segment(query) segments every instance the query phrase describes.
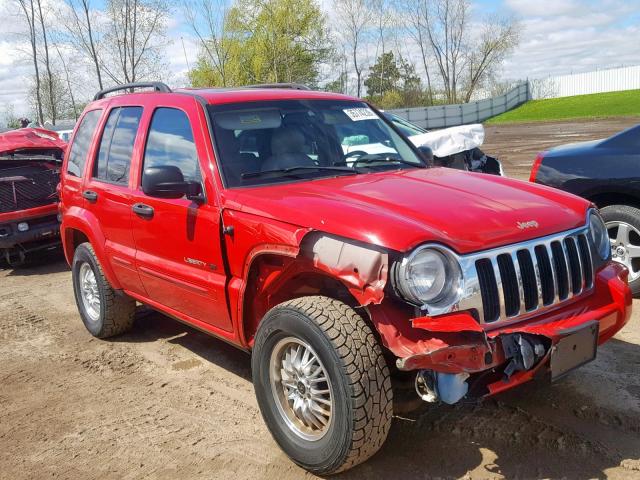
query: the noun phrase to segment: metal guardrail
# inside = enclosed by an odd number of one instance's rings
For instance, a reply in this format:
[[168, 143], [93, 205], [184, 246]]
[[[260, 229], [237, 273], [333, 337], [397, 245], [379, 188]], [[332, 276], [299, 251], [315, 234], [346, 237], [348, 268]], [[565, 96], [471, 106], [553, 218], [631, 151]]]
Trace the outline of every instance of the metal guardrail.
[[530, 90], [528, 82], [523, 82], [503, 95], [486, 99], [463, 104], [422, 107], [389, 110], [389, 112], [399, 116], [426, 129], [435, 129], [482, 122], [487, 119], [510, 110], [530, 100]]

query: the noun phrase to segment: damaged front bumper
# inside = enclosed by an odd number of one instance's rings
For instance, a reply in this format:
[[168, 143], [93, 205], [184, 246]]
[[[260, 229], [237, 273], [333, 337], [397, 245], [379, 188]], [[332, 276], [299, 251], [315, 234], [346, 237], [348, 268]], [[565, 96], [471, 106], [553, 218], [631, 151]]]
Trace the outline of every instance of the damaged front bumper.
[[437, 384], [446, 385], [448, 403], [454, 403], [468, 393], [480, 397], [494, 394], [512, 388], [533, 378], [538, 372], [547, 371], [553, 380], [595, 358], [597, 346], [610, 338], [624, 326], [630, 318], [632, 299], [627, 283], [627, 270], [619, 264], [611, 263], [598, 272], [592, 293], [558, 309], [542, 313], [537, 317], [492, 329], [480, 326], [469, 312], [459, 312], [438, 317], [422, 317], [413, 319], [409, 327], [393, 328], [401, 324], [381, 309], [372, 315], [385, 344], [397, 357], [396, 365], [399, 370], [424, 372], [416, 379], [416, 388], [422, 398], [437, 396]]
[[60, 245], [60, 223], [57, 216], [57, 205], [53, 205], [0, 215], [0, 256], [11, 265], [23, 263], [26, 255], [35, 252], [55, 248]]

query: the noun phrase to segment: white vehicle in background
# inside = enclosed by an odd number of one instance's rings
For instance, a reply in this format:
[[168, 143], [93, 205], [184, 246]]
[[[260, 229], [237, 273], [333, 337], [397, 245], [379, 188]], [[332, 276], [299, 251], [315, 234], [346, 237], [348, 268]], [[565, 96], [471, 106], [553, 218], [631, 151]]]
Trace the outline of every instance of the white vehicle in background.
[[64, 142], [69, 143], [71, 138], [71, 135], [73, 131], [72, 129], [68, 130], [63, 130], [57, 131], [57, 132], [59, 136]]
[[[497, 175], [504, 175], [501, 163], [496, 158], [486, 155], [479, 147], [484, 143], [484, 127], [480, 124], [466, 125], [431, 131], [422, 128], [394, 114], [383, 112], [387, 119], [427, 155], [432, 156], [434, 165]], [[360, 155], [371, 154], [391, 153], [390, 149], [384, 143], [360, 134], [353, 127], [351, 131], [343, 131], [337, 126], [339, 132], [344, 153], [354, 160]]]

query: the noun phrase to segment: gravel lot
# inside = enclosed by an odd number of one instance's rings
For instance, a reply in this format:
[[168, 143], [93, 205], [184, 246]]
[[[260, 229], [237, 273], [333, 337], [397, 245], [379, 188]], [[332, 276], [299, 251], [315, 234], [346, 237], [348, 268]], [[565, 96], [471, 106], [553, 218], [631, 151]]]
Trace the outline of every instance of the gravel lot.
[[[273, 442], [260, 417], [250, 380], [250, 357], [236, 349], [156, 313], [141, 308], [133, 332], [108, 342], [94, 339], [83, 328], [74, 303], [69, 272], [64, 261], [56, 257], [40, 265], [0, 272], [0, 478], [202, 478], [276, 478], [280, 480], [311, 477], [291, 463]], [[338, 477], [352, 479], [393, 478], [585, 478], [640, 479], [640, 315], [637, 310], [629, 325], [614, 339], [600, 349], [597, 360], [552, 385], [536, 383], [479, 404], [427, 408], [407, 418], [396, 418], [385, 447], [369, 462]], [[536, 152], [552, 144], [604, 137], [634, 122], [617, 121], [488, 127], [486, 151], [502, 158], [508, 174], [525, 179]]]

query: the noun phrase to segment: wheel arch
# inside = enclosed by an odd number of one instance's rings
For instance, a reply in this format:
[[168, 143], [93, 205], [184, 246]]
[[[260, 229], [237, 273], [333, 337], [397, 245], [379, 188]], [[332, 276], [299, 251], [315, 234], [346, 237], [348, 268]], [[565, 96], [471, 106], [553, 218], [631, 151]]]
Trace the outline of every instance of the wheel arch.
[[350, 240], [342, 239], [319, 232], [310, 232], [301, 241], [299, 249], [292, 250], [266, 250], [253, 255], [247, 267], [242, 291], [238, 300], [239, 336], [241, 342], [250, 348], [253, 346], [253, 338], [263, 317], [269, 309], [283, 302], [304, 296], [321, 295], [338, 300], [356, 309], [377, 333], [371, 322], [366, 306], [372, 304], [379, 304], [383, 301], [388, 269], [388, 256], [386, 252], [373, 246], [359, 244]]
[[72, 265], [76, 248], [82, 243], [87, 242], [91, 244], [103, 270], [105, 276], [114, 289], [119, 290], [121, 286], [106, 257], [105, 252], [105, 238], [97, 220], [93, 215], [89, 216], [86, 212], [72, 212], [65, 214], [61, 228], [61, 232], [64, 254], [68, 264]]
[[[240, 337], [245, 344], [252, 347], [255, 334], [264, 315], [273, 307], [286, 301], [306, 296], [321, 295], [338, 300], [354, 308], [362, 307], [360, 303], [344, 283], [321, 270], [316, 269], [309, 265], [303, 266], [297, 264], [297, 259], [279, 254], [266, 253], [256, 257], [251, 264], [240, 309]], [[366, 313], [365, 309], [360, 310]]]
[[626, 193], [608, 191], [606, 192], [600, 192], [584, 196], [589, 200], [595, 204], [599, 209], [613, 205], [625, 205], [637, 208], [640, 208], [640, 197], [632, 194]]

